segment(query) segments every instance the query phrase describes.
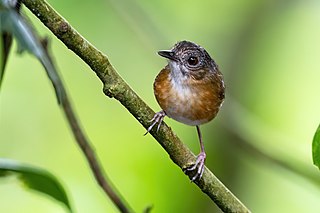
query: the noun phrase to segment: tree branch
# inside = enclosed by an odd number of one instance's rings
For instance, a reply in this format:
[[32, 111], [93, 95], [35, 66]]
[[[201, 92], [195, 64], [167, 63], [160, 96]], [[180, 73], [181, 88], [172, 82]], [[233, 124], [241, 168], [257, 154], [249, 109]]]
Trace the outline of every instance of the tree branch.
[[90, 167], [97, 182], [103, 190], [116, 206], [119, 210], [119, 211], [123, 213], [127, 213], [132, 212], [125, 204], [125, 203], [112, 187], [110, 183], [107, 181], [102, 169], [97, 158], [96, 157], [95, 153], [86, 137], [83, 132], [78, 122], [74, 112], [68, 98], [66, 93], [65, 97], [62, 103], [63, 110], [67, 119], [78, 144], [85, 156]]
[[[154, 114], [150, 107], [144, 103], [141, 99], [118, 74], [110, 63], [107, 57], [87, 41], [63, 18], [56, 12], [43, 0], [21, 0], [29, 9], [33, 13], [40, 19], [42, 23], [50, 29], [54, 35], [85, 62], [89, 65], [103, 83], [103, 91], [108, 97], [117, 99], [146, 129], [150, 125], [150, 121]], [[214, 175], [209, 169], [205, 168], [203, 177], [195, 182], [200, 189], [205, 193], [225, 212], [250, 212]], [[150, 133], [160, 144], [166, 151], [175, 164], [176, 164], [182, 169], [186, 168], [192, 164], [195, 160], [195, 156], [180, 140], [171, 130], [166, 124], [162, 124], [159, 131], [152, 130]], [[188, 174], [190, 178], [194, 174]]]

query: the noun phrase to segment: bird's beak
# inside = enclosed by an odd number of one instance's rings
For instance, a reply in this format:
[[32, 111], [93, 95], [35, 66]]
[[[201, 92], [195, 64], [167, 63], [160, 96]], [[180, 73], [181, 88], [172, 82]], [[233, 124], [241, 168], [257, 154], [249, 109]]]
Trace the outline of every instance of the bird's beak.
[[175, 56], [174, 52], [166, 50], [162, 50], [164, 51], [158, 51], [158, 54], [163, 57], [168, 59], [176, 61], [177, 60]]

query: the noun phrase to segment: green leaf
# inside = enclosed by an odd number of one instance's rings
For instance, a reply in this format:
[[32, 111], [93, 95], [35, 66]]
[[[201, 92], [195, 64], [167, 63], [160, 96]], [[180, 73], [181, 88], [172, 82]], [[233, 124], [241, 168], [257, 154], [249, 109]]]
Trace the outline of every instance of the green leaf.
[[3, 80], [4, 76], [5, 69], [7, 62], [8, 57], [12, 44], [12, 34], [5, 31], [4, 26], [5, 24], [3, 23], [5, 19], [4, 20], [5, 13], [3, 13], [3, 11], [15, 8], [18, 14], [20, 12], [21, 4], [17, 4], [17, 0], [0, 0], [0, 11], [0, 22], [0, 55], [0, 87], [1, 89], [1, 84]]
[[65, 92], [60, 79], [51, 58], [50, 57], [46, 48], [42, 45], [41, 41], [38, 36], [33, 29], [31, 25], [19, 12], [19, 6], [9, 5], [2, 3], [3, 8], [0, 7], [0, 33], [7, 33], [14, 36], [18, 44], [18, 52], [21, 52], [25, 50], [29, 52], [38, 58], [38, 59], [44, 67], [50, 80], [51, 80], [53, 86], [59, 103], [62, 103], [65, 97]]
[[313, 163], [320, 169], [320, 125], [319, 125], [314, 136], [312, 146]]
[[0, 159], [0, 178], [2, 178], [11, 175], [16, 174], [19, 180], [28, 188], [42, 193], [47, 195], [64, 204], [71, 213], [72, 209], [66, 193], [63, 187], [57, 179], [57, 178], [50, 173], [42, 169], [31, 166], [26, 165], [19, 162], [14, 161], [6, 159]]

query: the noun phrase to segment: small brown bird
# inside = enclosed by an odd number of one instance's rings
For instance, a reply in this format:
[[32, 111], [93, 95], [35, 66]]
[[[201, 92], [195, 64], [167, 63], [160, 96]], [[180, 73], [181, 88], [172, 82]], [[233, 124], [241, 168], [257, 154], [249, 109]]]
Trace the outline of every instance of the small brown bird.
[[196, 174], [192, 179], [192, 181], [202, 177], [206, 155], [199, 126], [212, 120], [217, 114], [223, 102], [225, 95], [225, 88], [222, 74], [220, 72], [217, 65], [204, 48], [196, 44], [189, 41], [182, 41], [175, 44], [171, 51], [158, 51], [159, 55], [168, 59], [169, 63], [157, 76], [154, 83], [154, 94], [162, 110], [154, 115], [146, 134], [158, 123], [157, 131], [158, 130], [165, 116], [172, 118], [187, 125], [196, 126], [197, 131], [200, 143], [201, 151], [196, 160], [193, 166], [186, 170], [191, 171], [196, 170]]

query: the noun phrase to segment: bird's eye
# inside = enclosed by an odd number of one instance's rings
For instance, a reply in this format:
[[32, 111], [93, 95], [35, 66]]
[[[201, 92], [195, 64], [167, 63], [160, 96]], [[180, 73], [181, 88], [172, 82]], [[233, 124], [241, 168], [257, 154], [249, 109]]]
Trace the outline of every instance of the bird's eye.
[[197, 57], [192, 56], [188, 58], [187, 63], [192, 66], [194, 66], [198, 64], [198, 62], [199, 62]]

